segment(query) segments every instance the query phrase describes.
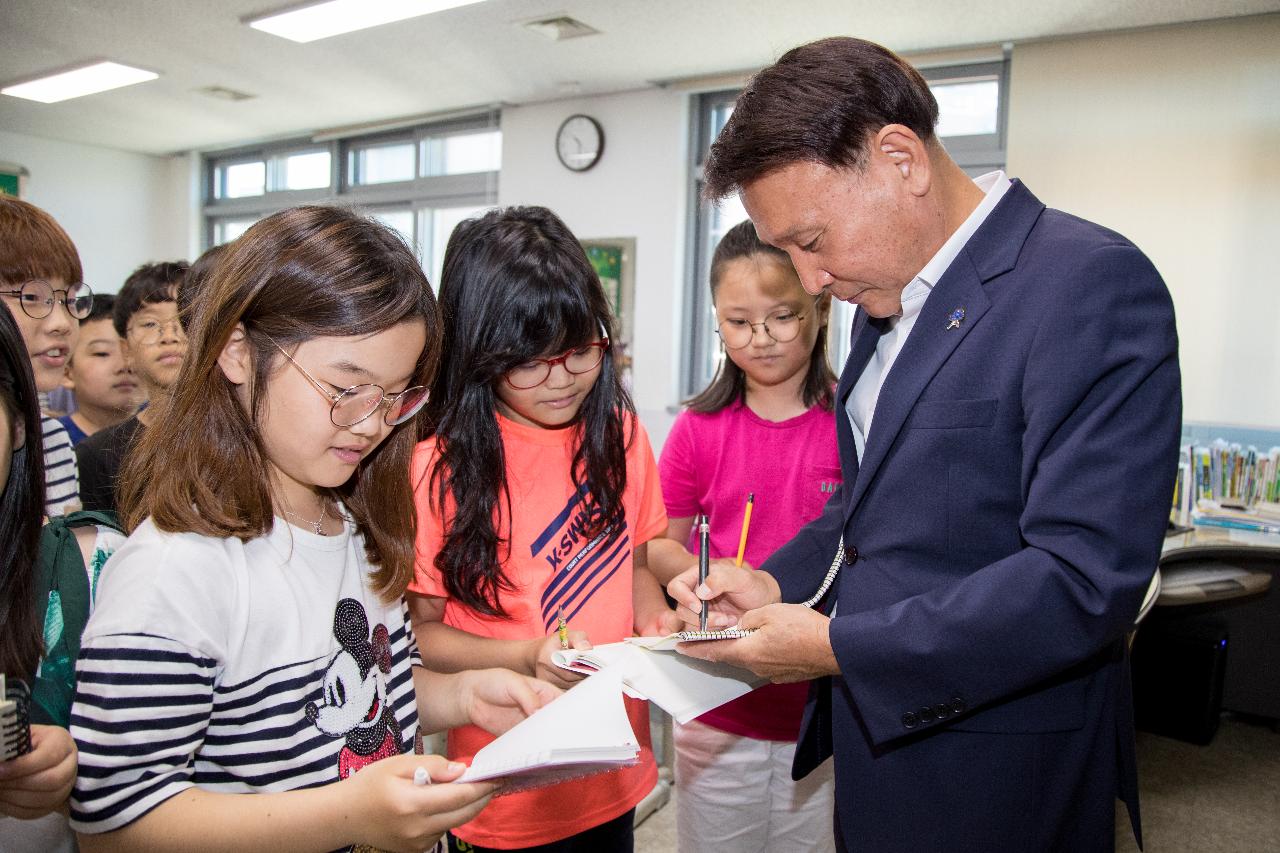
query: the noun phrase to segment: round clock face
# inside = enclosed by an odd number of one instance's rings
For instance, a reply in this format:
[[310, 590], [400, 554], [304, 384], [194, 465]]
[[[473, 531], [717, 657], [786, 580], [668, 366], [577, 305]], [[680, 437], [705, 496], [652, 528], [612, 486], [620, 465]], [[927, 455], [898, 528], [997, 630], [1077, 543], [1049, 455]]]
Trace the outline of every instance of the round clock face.
[[594, 119], [585, 115], [577, 114], [569, 117], [561, 124], [556, 137], [556, 149], [559, 160], [567, 168], [574, 171], [584, 171], [594, 166], [601, 156], [604, 145], [604, 135], [600, 124]]

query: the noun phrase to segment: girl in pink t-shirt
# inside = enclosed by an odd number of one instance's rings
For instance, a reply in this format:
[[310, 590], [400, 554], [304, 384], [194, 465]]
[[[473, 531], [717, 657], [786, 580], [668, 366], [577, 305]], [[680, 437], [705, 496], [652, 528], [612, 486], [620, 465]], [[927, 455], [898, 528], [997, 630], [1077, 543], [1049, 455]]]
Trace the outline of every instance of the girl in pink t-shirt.
[[[785, 253], [760, 241], [750, 220], [728, 230], [713, 255], [710, 280], [720, 336], [727, 356], [711, 385], [691, 401], [675, 423], [661, 453], [660, 476], [670, 526], [665, 537], [650, 544], [650, 565], [663, 584], [696, 562], [695, 516], [706, 513], [711, 526], [710, 556], [735, 559], [748, 495], [754, 495], [744, 565], [758, 565], [818, 514], [841, 479], [833, 409], [834, 376], [825, 357], [830, 299], [806, 293]], [[678, 850], [832, 851], [833, 777], [830, 761], [800, 782], [791, 781], [791, 766], [808, 684], [766, 685], [675, 730]]]
[[[505, 667], [569, 687], [578, 677], [551, 664], [560, 613], [567, 619], [572, 643], [579, 648], [676, 630], [680, 624], [646, 565], [647, 542], [667, 529], [653, 452], [620, 380], [610, 341], [610, 313], [603, 289], [581, 246], [561, 220], [543, 207], [499, 209], [459, 225], [448, 243], [439, 295], [445, 327], [441, 367], [427, 408], [431, 435], [417, 447], [412, 473], [418, 514], [416, 576], [410, 587], [410, 609], [423, 660], [431, 668], [448, 672], [488, 665]], [[524, 849], [570, 853], [631, 852], [633, 809], [657, 781], [645, 703], [628, 700], [632, 724], [643, 751], [638, 766], [500, 797], [476, 818], [453, 831], [455, 850]], [[493, 737], [472, 725], [450, 731], [448, 756], [466, 762]]]

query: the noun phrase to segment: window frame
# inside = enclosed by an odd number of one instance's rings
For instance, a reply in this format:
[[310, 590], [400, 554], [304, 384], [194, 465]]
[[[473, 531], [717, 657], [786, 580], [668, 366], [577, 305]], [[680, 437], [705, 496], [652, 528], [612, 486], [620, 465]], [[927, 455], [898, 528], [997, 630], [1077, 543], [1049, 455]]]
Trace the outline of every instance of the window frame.
[[[450, 120], [427, 122], [384, 131], [325, 139], [301, 137], [266, 144], [242, 146], [206, 153], [203, 157], [202, 249], [213, 247], [219, 224], [251, 218], [258, 219], [299, 204], [351, 204], [371, 213], [387, 209], [410, 210], [414, 218], [412, 246], [427, 271], [433, 268], [432, 259], [442, 253], [443, 247], [429, 246], [429, 219], [423, 212], [462, 207], [484, 207], [497, 205], [500, 169], [452, 175], [422, 176], [425, 142], [428, 138], [488, 131], [501, 131], [500, 113], [497, 109]], [[414, 143], [414, 178], [366, 185], [353, 179], [353, 155], [362, 148], [392, 143], [398, 141]], [[289, 156], [326, 150], [330, 156], [330, 179], [328, 187], [296, 190], [274, 189], [274, 182], [280, 178], [278, 164]], [[218, 198], [220, 170], [228, 166], [257, 161], [266, 163], [266, 184], [264, 194], [239, 198]]]

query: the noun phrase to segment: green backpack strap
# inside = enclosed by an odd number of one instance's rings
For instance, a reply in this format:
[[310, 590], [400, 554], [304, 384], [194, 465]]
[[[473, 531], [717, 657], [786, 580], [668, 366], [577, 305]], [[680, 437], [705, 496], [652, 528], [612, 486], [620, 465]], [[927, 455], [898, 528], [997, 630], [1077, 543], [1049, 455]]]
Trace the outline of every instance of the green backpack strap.
[[74, 532], [77, 527], [100, 526], [125, 533], [113, 512], [81, 511], [51, 519], [42, 529], [39, 553], [41, 585], [38, 589], [38, 607], [45, 612], [44, 629], [45, 654], [32, 691], [32, 722], [67, 726], [74, 689], [74, 667], [80, 651], [80, 642], [91, 608], [91, 591], [84, 559]]

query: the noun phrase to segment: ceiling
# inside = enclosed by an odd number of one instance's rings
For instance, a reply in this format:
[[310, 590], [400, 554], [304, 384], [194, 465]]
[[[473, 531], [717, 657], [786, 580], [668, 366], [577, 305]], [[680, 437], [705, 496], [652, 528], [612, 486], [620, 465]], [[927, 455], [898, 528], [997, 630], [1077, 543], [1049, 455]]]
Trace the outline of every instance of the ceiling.
[[[517, 104], [641, 88], [662, 81], [758, 68], [796, 44], [832, 34], [856, 34], [905, 53], [1280, 11], [1280, 0], [1077, 0], [1057, 2], [1018, 0], [878, 0], [496, 0], [301, 45], [250, 29], [241, 18], [292, 4], [287, 0], [0, 0], [0, 85], [100, 57], [159, 71], [160, 80], [47, 106], [0, 95], [0, 130], [155, 154], [222, 147], [246, 141], [286, 137], [324, 129], [492, 103]], [[601, 34], [556, 43], [523, 27], [523, 22], [567, 14], [599, 30]], [[216, 85], [256, 96], [240, 102], [213, 99], [197, 90]]]

